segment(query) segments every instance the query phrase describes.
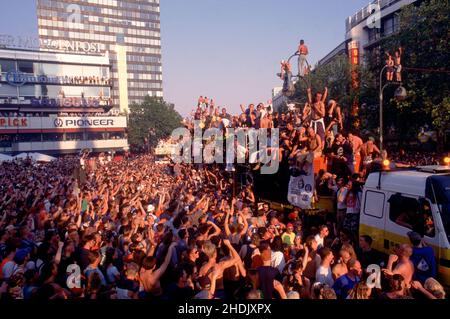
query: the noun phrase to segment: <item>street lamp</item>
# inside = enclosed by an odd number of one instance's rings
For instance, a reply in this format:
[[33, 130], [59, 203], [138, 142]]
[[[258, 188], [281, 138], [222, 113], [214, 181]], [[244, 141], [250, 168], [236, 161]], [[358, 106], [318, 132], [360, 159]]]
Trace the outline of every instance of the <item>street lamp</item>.
[[[379, 97], [380, 101], [379, 114], [380, 120], [379, 118], [380, 124], [380, 154], [383, 150], [383, 96], [384, 90], [387, 86], [397, 84], [399, 83], [392, 82], [388, 82], [382, 86], [383, 81], [382, 80], [384, 70], [389, 66], [385, 65], [382, 69], [380, 73], [380, 86]], [[400, 83], [394, 94], [394, 98], [395, 97], [397, 101], [403, 101], [407, 98], [407, 93], [405, 88]]]

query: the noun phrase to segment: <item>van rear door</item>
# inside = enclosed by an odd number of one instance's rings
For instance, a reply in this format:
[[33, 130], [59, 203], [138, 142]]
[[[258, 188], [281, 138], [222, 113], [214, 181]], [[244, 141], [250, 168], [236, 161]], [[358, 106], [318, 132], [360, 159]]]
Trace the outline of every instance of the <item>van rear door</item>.
[[375, 188], [365, 187], [363, 193], [360, 217], [360, 235], [369, 235], [373, 240], [372, 247], [381, 252], [385, 251], [383, 246], [385, 235], [385, 230], [386, 194], [383, 190], [379, 190]]

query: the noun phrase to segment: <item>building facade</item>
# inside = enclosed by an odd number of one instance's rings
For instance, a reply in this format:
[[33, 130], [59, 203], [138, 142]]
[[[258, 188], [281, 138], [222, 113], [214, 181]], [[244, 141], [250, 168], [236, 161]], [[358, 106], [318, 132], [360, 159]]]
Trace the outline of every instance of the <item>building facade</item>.
[[108, 56], [5, 49], [0, 49], [0, 153], [43, 152], [49, 154], [74, 153], [84, 149], [90, 149], [95, 152], [103, 151], [128, 150], [127, 133], [127, 120], [125, 116], [118, 116], [112, 108], [112, 86], [110, 61]]
[[418, 0], [375, 0], [353, 15], [348, 17], [346, 21], [346, 35], [345, 40], [351, 50], [357, 48], [359, 53], [359, 60], [364, 62], [364, 57], [370, 52], [379, 48], [379, 44], [382, 39], [398, 32], [400, 26], [398, 13], [404, 6], [420, 1]]
[[111, 96], [113, 106], [126, 110], [128, 106], [124, 103], [141, 102], [147, 96], [163, 97], [162, 80], [161, 48], [159, 0], [37, 0], [38, 30], [40, 40], [58, 47], [58, 41], [72, 41], [86, 43], [95, 43], [93, 47], [81, 47], [104, 55], [107, 51], [111, 62], [111, 71], [112, 87]]
[[[351, 16], [346, 19], [345, 24], [346, 32], [344, 41], [331, 51], [323, 58], [319, 61], [319, 65], [325, 65], [330, 62], [338, 56], [345, 54], [353, 60], [351, 65], [356, 65], [364, 62], [364, 59], [367, 54], [378, 50], [379, 46], [380, 40], [393, 34], [399, 31], [400, 26], [398, 12], [405, 6], [414, 3], [419, 3], [421, 0], [375, 0]], [[352, 56], [356, 51], [358, 56]]]

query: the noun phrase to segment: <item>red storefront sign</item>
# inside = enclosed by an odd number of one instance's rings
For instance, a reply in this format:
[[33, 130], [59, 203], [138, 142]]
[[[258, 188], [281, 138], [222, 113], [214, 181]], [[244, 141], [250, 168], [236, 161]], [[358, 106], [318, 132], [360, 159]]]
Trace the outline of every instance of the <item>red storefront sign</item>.
[[28, 119], [26, 118], [8, 118], [10, 117], [2, 118], [4, 117], [0, 118], [0, 127], [27, 127], [28, 125]]

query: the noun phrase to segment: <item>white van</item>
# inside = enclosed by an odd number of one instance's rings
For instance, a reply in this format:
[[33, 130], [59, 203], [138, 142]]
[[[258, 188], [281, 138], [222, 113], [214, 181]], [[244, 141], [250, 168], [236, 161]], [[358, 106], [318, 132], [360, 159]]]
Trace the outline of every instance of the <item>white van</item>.
[[422, 234], [426, 243], [433, 248], [437, 259], [439, 278], [443, 284], [450, 287], [450, 166], [428, 166], [411, 169], [391, 170], [371, 173], [364, 186], [361, 207], [359, 234], [372, 236], [373, 242], [373, 248], [387, 254], [392, 253], [393, 246], [402, 243], [409, 243], [407, 233], [412, 230]]

